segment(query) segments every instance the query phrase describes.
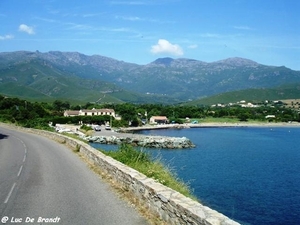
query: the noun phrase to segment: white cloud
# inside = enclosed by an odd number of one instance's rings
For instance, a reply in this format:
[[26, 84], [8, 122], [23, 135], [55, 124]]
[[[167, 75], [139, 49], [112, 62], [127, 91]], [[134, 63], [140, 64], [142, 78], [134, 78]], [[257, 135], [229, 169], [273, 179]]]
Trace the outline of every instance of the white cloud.
[[246, 26], [233, 26], [233, 28], [240, 30], [254, 30], [250, 27]]
[[4, 36], [0, 36], [0, 41], [3, 40], [13, 39], [15, 37], [12, 35], [6, 35]]
[[139, 17], [133, 16], [126, 16], [128, 17], [122, 16], [117, 16], [114, 18], [119, 19], [131, 21], [140, 21], [143, 20]]
[[193, 49], [199, 48], [198, 47], [198, 45], [194, 44], [193, 45], [189, 45], [188, 48]]
[[28, 33], [29, 34], [35, 34], [33, 27], [28, 26], [24, 24], [21, 24], [19, 27], [19, 31]]
[[183, 51], [181, 47], [180, 46], [176, 44], [172, 44], [168, 41], [164, 39], [159, 39], [157, 44], [152, 46], [151, 48], [151, 52], [155, 54], [167, 53], [168, 54], [175, 55], [180, 56], [178, 55], [183, 55]]

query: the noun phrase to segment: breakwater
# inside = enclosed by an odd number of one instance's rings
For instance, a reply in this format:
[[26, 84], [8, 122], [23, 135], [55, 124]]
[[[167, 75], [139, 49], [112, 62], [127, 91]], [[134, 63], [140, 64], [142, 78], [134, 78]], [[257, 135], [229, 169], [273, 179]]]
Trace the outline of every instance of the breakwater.
[[114, 144], [119, 145], [124, 143], [129, 144], [133, 146], [136, 146], [150, 148], [160, 148], [173, 149], [192, 148], [196, 146], [187, 138], [185, 137], [166, 137], [152, 136], [136, 135], [124, 136], [120, 135], [116, 136], [112, 135], [113, 136], [94, 136], [84, 137], [83, 139], [87, 141], [96, 143], [105, 144]]

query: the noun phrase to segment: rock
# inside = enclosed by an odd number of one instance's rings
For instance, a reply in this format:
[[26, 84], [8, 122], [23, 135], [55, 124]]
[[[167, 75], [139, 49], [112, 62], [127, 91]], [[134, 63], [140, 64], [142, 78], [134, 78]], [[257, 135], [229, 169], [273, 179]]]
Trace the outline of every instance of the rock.
[[85, 137], [85, 140], [92, 142], [104, 144], [115, 144], [119, 145], [123, 143], [125, 143], [130, 144], [134, 146], [138, 146], [150, 148], [166, 148], [171, 149], [192, 148], [196, 146], [190, 141], [190, 140], [185, 137], [180, 138], [174, 137], [152, 137], [140, 135], [134, 136], [134, 135], [131, 137], [117, 136], [103, 136]]

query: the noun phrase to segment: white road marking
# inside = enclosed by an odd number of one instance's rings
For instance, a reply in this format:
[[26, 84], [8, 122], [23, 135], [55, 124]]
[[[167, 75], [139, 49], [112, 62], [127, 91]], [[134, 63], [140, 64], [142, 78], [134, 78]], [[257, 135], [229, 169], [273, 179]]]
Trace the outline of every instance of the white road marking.
[[16, 185], [16, 183], [14, 183], [9, 193], [4, 202], [5, 205], [8, 201]]
[[23, 165], [22, 165], [19, 170], [18, 174], [18, 178], [19, 177], [22, 171], [23, 167]]
[[27, 153], [27, 148], [24, 142], [20, 139], [19, 139], [22, 143], [24, 147], [25, 153], [26, 155]]
[[[9, 193], [8, 194], [4, 202], [5, 205], [9, 200], [13, 192], [16, 185], [16, 181], [12, 186]], [[25, 154], [24, 155], [23, 160], [23, 164], [26, 160], [27, 154], [27, 148], [25, 144], [21, 139], [17, 138], [23, 145]], [[19, 177], [23, 169], [23, 165], [22, 164], [18, 172], [17, 176]]]

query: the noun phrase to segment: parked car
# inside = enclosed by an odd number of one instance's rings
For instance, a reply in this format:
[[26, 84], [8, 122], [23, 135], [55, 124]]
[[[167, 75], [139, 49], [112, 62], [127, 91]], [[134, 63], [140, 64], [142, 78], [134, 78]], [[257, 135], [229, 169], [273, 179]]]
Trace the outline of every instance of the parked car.
[[96, 131], [101, 131], [101, 127], [98, 125], [96, 126], [95, 126], [92, 128]]
[[105, 128], [105, 130], [111, 130], [111, 127], [108, 125], [106, 125]]

